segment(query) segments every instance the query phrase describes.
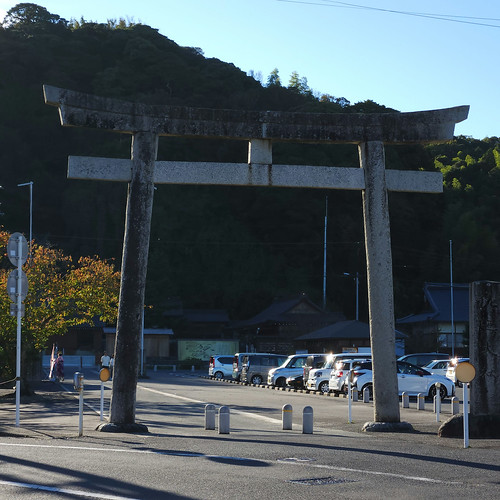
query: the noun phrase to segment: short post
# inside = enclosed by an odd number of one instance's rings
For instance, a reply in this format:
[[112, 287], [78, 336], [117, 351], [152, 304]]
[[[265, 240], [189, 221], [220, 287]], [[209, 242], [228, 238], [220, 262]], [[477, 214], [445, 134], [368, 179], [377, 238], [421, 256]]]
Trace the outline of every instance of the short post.
[[74, 389], [79, 392], [79, 430], [78, 437], [83, 436], [83, 396], [84, 378], [84, 374], [80, 372], [74, 372]]
[[368, 387], [365, 387], [363, 390], [363, 402], [365, 403], [369, 403], [370, 401], [370, 391]]
[[417, 396], [417, 410], [425, 410], [425, 395], [421, 393], [420, 392]]
[[469, 415], [468, 389], [469, 384], [465, 382], [463, 384], [463, 417], [464, 439], [464, 448], [469, 448], [469, 423], [468, 419]]
[[460, 405], [459, 398], [455, 396], [451, 399], [451, 414], [454, 415], [458, 414], [460, 411]]
[[348, 423], [352, 423], [352, 385], [350, 379], [349, 381], [350, 376], [349, 378], [348, 376]]
[[303, 434], [313, 434], [313, 408], [309, 406], [305, 406], [303, 410]]
[[215, 430], [215, 405], [211, 404], [206, 404], [205, 407], [205, 430]]
[[79, 437], [83, 436], [83, 388], [79, 393], [79, 431], [78, 435]]
[[225, 406], [221, 406], [219, 409], [219, 426], [218, 433], [221, 434], [229, 434], [230, 432], [230, 412], [229, 407]]
[[436, 414], [436, 422], [440, 422], [441, 402], [441, 392], [440, 387], [441, 389], [441, 383], [437, 382], [435, 385], [436, 389], [436, 394], [434, 398], [434, 410]]
[[104, 417], [103, 418], [104, 408], [104, 383], [105, 382], [101, 381], [100, 386], [100, 421], [103, 421]]
[[402, 408], [409, 408], [409, 395], [405, 392], [403, 392], [402, 395]]
[[353, 402], [358, 402], [358, 390], [355, 386], [352, 390], [352, 398]]
[[282, 429], [285, 430], [292, 430], [293, 412], [293, 410], [292, 405], [288, 404], [284, 404], [282, 408]]

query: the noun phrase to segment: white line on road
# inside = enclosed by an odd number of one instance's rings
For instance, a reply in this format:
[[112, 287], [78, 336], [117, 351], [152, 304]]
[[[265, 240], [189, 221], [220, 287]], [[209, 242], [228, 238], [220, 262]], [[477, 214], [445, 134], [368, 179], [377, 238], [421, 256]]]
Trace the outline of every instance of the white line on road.
[[46, 491], [53, 493], [78, 496], [92, 498], [96, 499], [111, 500], [141, 500], [130, 497], [127, 497], [91, 492], [61, 488], [40, 485], [28, 483], [21, 483], [17, 482], [0, 480], [1, 485], [11, 486], [21, 488], [25, 488], [37, 490]]
[[[159, 394], [189, 402], [197, 403], [205, 405], [209, 403], [202, 401], [193, 399], [171, 393], [169, 393], [146, 387], [139, 385], [139, 387], [144, 390]], [[233, 409], [230, 409], [230, 412], [238, 415], [242, 415], [248, 417], [264, 421], [275, 424], [277, 423], [281, 423], [281, 419], [272, 418], [257, 414], [242, 411]]]
[[[193, 458], [212, 458], [237, 460], [243, 462], [248, 461], [252, 462], [257, 459], [227, 456], [212, 455], [190, 452], [184, 452], [128, 449], [87, 447], [79, 446], [53, 445], [28, 444], [12, 443], [0, 443], [0, 446], [24, 447], [53, 448], [58, 450], [65, 449], [71, 450], [100, 451], [107, 453], [120, 453], [153, 454], [165, 456], [175, 456]], [[409, 480], [439, 484], [454, 484], [458, 485], [464, 483], [453, 481], [442, 480], [418, 476], [409, 476], [395, 473], [374, 471], [317, 464], [312, 464], [303, 460], [289, 459], [281, 459], [273, 461], [259, 459], [270, 464], [277, 463], [284, 465], [299, 465], [319, 469], [324, 469], [359, 474], [375, 475], [381, 477], [390, 477], [405, 480]], [[126, 497], [100, 496], [93, 495], [97, 498], [110, 499], [123, 499]], [[4, 481], [0, 481], [0, 484], [11, 484], [8, 482]], [[81, 496], [93, 496], [82, 492]]]

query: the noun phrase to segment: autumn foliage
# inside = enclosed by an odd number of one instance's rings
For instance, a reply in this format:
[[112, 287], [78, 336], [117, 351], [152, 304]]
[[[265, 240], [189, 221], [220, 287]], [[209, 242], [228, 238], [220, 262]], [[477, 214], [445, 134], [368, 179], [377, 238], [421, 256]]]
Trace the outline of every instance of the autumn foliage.
[[[113, 263], [104, 262], [97, 257], [81, 257], [76, 264], [70, 256], [66, 255], [60, 250], [33, 243], [31, 256], [23, 267], [28, 279], [28, 293], [25, 301], [25, 314], [22, 320], [22, 351], [23, 359], [31, 358], [46, 347], [49, 338], [53, 335], [64, 335], [70, 326], [85, 324], [92, 325], [95, 319], [111, 323], [116, 321], [119, 291], [120, 273], [115, 271]], [[13, 374], [15, 367], [16, 335], [16, 317], [10, 316], [9, 309], [11, 302], [7, 294], [6, 284], [8, 276], [14, 268], [7, 257], [6, 248], [10, 235], [4, 231], [0, 231], [0, 370], [3, 378]]]

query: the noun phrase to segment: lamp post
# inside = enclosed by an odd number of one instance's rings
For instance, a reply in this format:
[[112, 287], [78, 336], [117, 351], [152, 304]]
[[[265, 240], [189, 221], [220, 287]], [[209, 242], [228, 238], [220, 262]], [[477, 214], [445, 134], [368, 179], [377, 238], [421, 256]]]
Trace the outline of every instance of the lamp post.
[[356, 274], [348, 273], [343, 273], [345, 277], [346, 276], [350, 277], [354, 277], [356, 290], [356, 307], [355, 318], [357, 322], [359, 319], [359, 272], [354, 273]]
[[32, 253], [32, 216], [33, 212], [32, 207], [33, 182], [34, 181], [30, 181], [30, 182], [18, 184], [17, 186], [19, 187], [28, 186], [30, 187], [30, 217], [29, 238], [29, 255], [31, 259]]

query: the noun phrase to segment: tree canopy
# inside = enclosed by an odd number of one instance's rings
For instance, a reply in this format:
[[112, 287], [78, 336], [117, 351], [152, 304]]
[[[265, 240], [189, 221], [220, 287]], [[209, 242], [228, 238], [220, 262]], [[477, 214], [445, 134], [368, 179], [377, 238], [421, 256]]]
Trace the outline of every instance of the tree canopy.
[[[47, 248], [59, 248], [76, 263], [81, 256], [98, 255], [105, 259], [121, 257], [127, 185], [66, 179], [67, 156], [72, 155], [130, 158], [130, 138], [94, 130], [62, 128], [54, 109], [43, 104], [42, 84], [145, 103], [213, 108], [333, 113], [395, 112], [371, 100], [356, 103], [310, 89], [305, 78], [294, 72], [289, 89], [275, 67], [263, 85], [234, 66], [213, 58], [205, 58], [199, 48], [180, 46], [151, 27], [129, 22], [94, 23], [84, 20], [66, 22], [40, 8], [17, 5], [0, 30], [0, 102], [0, 139], [10, 147], [0, 148], [2, 220], [8, 231], [23, 231], [27, 227], [29, 199], [15, 184], [34, 180], [34, 230], [38, 243]], [[361, 193], [343, 191], [157, 185], [154, 202], [147, 286], [147, 326], [167, 326], [163, 312], [175, 298], [188, 308], [227, 309], [232, 319], [245, 319], [269, 304], [273, 297], [304, 292], [321, 304], [323, 275], [323, 245], [325, 198], [328, 194], [329, 220], [327, 234], [327, 307], [343, 311], [347, 317], [354, 317], [354, 285], [343, 273], [360, 272], [361, 320], [367, 317]], [[480, 279], [500, 280], [498, 193], [500, 151], [498, 137], [480, 140], [460, 136], [446, 144], [423, 146], [386, 146], [387, 168], [444, 172], [444, 195], [389, 193], [397, 317], [419, 311], [424, 281], [449, 281], [448, 241], [454, 240], [455, 282], [467, 282]], [[159, 139], [159, 160], [245, 162], [248, 146], [244, 142], [164, 137]], [[351, 167], [360, 165], [355, 145], [333, 146], [277, 143], [272, 145], [274, 163], [342, 166]], [[338, 97], [350, 89], [338, 89]]]
[[[52, 248], [34, 243], [32, 247], [32, 255], [23, 267], [28, 279], [28, 293], [25, 301], [25, 314], [22, 320], [22, 344], [23, 356], [28, 359], [47, 347], [47, 340], [54, 335], [64, 335], [70, 326], [81, 325], [93, 325], [96, 320], [113, 324], [116, 320], [117, 312], [120, 276], [112, 263], [106, 262], [96, 257], [81, 257], [75, 264], [72, 258], [59, 249]], [[0, 293], [0, 376], [4, 378], [15, 373], [16, 334], [17, 318], [9, 315], [10, 300], [6, 293]], [[6, 256], [6, 247], [10, 234], [2, 229], [0, 236], [0, 288], [6, 291], [8, 276], [13, 269]]]

